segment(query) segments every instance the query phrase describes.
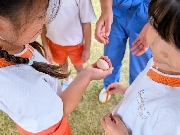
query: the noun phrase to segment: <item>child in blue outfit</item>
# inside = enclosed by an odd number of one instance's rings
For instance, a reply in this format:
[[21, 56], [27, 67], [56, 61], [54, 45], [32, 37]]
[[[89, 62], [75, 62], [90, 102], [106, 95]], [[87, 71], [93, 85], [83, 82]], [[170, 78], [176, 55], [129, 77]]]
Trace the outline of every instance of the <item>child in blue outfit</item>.
[[[96, 39], [101, 42], [105, 44], [104, 49], [104, 55], [109, 57], [111, 61], [114, 68], [113, 73], [105, 78], [104, 81], [104, 87], [101, 91], [99, 97], [99, 101], [104, 102], [106, 97], [102, 96], [106, 91], [106, 87], [113, 82], [119, 82], [122, 64], [122, 60], [123, 60], [126, 48], [126, 44], [129, 37], [129, 44], [131, 49], [133, 42], [138, 36], [140, 32], [148, 20], [148, 12], [147, 10], [150, 0], [127, 0], [129, 1], [121, 0], [101, 0], [102, 15], [101, 16], [97, 23], [96, 30]], [[148, 61], [151, 57], [151, 53], [148, 49], [143, 55], [139, 56], [133, 55], [131, 51], [129, 56], [130, 60], [129, 67], [129, 83], [131, 84], [137, 76], [145, 67]], [[106, 27], [111, 24], [112, 21], [111, 30], [110, 32], [103, 34], [104, 27]], [[112, 12], [113, 10], [113, 14], [112, 16]]]

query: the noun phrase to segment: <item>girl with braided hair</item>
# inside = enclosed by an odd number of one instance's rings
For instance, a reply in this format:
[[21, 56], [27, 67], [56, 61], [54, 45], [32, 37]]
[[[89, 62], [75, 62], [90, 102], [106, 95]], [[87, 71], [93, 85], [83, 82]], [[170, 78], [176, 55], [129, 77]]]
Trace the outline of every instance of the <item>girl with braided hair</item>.
[[[59, 66], [49, 65], [44, 57], [40, 54], [32, 46], [37, 46], [36, 42], [33, 42], [41, 32], [43, 26], [46, 21], [46, 11], [48, 7], [49, 0], [1, 0], [0, 3], [0, 71], [0, 110], [4, 111], [16, 124], [21, 135], [71, 135], [71, 131], [66, 117], [74, 110], [81, 98], [86, 88], [89, 84], [91, 80], [97, 80], [103, 78], [112, 72], [112, 67], [110, 61], [107, 57], [101, 56], [109, 63], [110, 69], [105, 71], [96, 68], [96, 63], [95, 63], [84, 68], [77, 76], [65, 91], [62, 92], [59, 78], [63, 78], [67, 77], [67, 74], [61, 74]], [[55, 8], [54, 13], [58, 8]], [[58, 4], [55, 5], [58, 7]]]

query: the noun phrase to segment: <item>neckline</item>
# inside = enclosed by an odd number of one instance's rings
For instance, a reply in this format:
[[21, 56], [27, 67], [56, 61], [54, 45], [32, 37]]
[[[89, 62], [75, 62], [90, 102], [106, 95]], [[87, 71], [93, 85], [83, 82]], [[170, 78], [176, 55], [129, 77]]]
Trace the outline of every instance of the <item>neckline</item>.
[[[31, 58], [33, 55], [34, 50], [32, 46], [28, 45], [25, 45], [25, 47], [23, 51], [17, 54], [14, 54], [14, 56], [18, 57], [27, 58]], [[0, 68], [12, 65], [14, 65], [14, 63], [13, 62], [9, 62], [4, 59], [5, 58], [0, 58]]]
[[170, 86], [175, 87], [179, 87], [180, 85], [180, 75], [168, 75], [161, 72], [157, 70], [155, 65], [151, 67], [148, 72], [147, 75], [148, 76], [154, 81], [160, 83]]

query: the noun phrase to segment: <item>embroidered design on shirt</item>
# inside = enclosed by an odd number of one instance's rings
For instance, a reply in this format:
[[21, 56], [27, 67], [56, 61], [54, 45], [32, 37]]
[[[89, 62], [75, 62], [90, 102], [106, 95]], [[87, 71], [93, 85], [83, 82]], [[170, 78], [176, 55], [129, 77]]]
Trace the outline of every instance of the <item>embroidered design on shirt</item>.
[[138, 109], [139, 115], [140, 115], [142, 119], [146, 119], [149, 115], [150, 114], [147, 110], [146, 112], [145, 105], [145, 97], [144, 90], [142, 90], [138, 92], [136, 98], [136, 99], [138, 103]]
[[62, 5], [62, 0], [50, 0], [49, 3], [49, 5], [46, 12], [46, 16], [48, 17], [48, 22], [47, 20], [46, 24], [50, 24], [56, 17], [58, 13], [58, 12], [60, 9]]

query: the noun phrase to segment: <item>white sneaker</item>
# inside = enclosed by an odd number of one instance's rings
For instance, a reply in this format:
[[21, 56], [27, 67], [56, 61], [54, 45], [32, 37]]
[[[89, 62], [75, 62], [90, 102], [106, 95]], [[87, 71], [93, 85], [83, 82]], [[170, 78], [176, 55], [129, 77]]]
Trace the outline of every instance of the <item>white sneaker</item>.
[[69, 76], [69, 80], [67, 81], [64, 79], [62, 83], [62, 90], [64, 91], [69, 85], [73, 80], [71, 76]]
[[[107, 96], [106, 89], [104, 87], [99, 94], [99, 101], [103, 103], [105, 103], [106, 99], [106, 94]], [[111, 97], [111, 96], [110, 94], [108, 97], [108, 101]]]

